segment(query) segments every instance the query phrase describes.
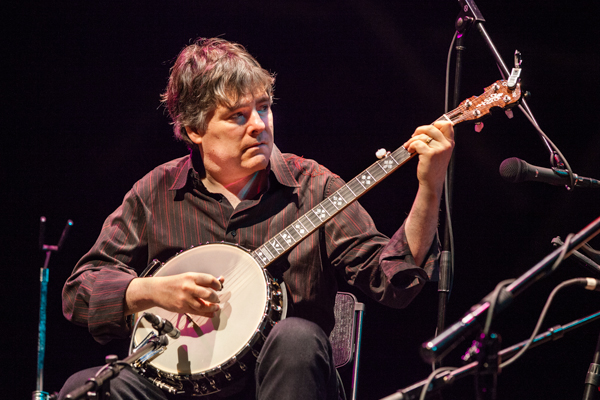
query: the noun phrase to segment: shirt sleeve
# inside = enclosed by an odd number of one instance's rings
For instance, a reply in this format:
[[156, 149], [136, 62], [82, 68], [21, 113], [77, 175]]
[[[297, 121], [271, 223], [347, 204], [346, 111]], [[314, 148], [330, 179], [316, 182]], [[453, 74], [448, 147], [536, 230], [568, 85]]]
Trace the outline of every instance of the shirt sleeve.
[[104, 344], [114, 338], [127, 338], [130, 332], [130, 326], [125, 317], [124, 308], [125, 293], [129, 284], [138, 274], [130, 265], [145, 265], [147, 255], [144, 234], [146, 226], [145, 212], [143, 204], [133, 189], [126, 196], [121, 206], [105, 220], [100, 235], [91, 250], [80, 260], [63, 288], [63, 313], [66, 318], [76, 324], [86, 326], [96, 341]]
[[[405, 232], [405, 221], [391, 239], [378, 232], [371, 217], [358, 202], [354, 202], [326, 224], [325, 230], [328, 253], [332, 267], [341, 270], [346, 281], [382, 304], [396, 308], [406, 307], [418, 294], [427, 282], [433, 278], [437, 272], [440, 247], [437, 237], [433, 240], [431, 247], [422, 265], [416, 265], [408, 245]], [[326, 197], [338, 190], [344, 183], [340, 178], [332, 177], [326, 189]]]

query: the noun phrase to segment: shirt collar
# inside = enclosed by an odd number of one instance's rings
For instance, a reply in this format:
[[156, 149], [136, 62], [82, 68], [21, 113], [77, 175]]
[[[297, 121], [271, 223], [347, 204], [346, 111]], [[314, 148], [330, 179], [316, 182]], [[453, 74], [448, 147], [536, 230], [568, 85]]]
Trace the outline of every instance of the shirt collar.
[[[203, 171], [204, 167], [199, 152], [196, 150], [192, 150], [186, 161], [176, 170], [174, 183], [169, 190], [178, 190], [184, 188], [191, 177]], [[282, 154], [276, 145], [274, 145], [267, 171], [272, 172], [279, 184], [290, 187], [301, 187], [290, 170]]]

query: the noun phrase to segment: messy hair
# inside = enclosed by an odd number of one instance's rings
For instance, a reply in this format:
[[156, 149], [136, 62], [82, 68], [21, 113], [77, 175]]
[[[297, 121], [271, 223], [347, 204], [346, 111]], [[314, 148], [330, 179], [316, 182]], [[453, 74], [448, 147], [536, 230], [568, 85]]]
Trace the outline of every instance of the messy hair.
[[250, 55], [242, 45], [230, 42], [220, 38], [213, 38], [209, 39], [201, 38], [186, 47], [181, 51], [172, 67], [167, 87], [161, 97], [163, 102], [166, 106], [174, 126], [174, 134], [176, 138], [185, 142], [190, 146], [194, 145], [187, 134], [185, 127], [190, 127], [195, 130], [204, 131], [208, 125], [207, 115], [216, 109], [219, 105], [231, 108], [243, 97], [249, 94], [265, 93], [272, 99], [274, 87], [274, 75], [263, 69], [257, 61]]

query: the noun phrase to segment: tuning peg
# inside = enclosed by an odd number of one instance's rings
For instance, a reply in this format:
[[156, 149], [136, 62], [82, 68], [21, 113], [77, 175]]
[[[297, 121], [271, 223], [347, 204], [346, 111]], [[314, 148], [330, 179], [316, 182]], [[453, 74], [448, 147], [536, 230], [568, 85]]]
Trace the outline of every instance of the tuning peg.
[[522, 55], [520, 51], [516, 50], [515, 49], [514, 58], [514, 67], [516, 68], [520, 68], [522, 63]]
[[506, 111], [505, 109], [505, 113], [508, 118], [511, 119], [514, 117], [513, 111], [511, 109], [507, 109]]
[[483, 129], [484, 125], [483, 122], [476, 122], [474, 126], [475, 131], [479, 133]]
[[383, 147], [376, 152], [376, 157], [379, 159], [383, 159], [388, 153]]

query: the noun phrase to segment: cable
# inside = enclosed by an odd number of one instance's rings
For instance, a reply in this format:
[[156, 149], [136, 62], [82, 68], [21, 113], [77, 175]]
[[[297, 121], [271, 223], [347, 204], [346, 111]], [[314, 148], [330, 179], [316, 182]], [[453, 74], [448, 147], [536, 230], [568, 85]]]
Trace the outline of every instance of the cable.
[[566, 287], [576, 285], [582, 285], [582, 278], [576, 278], [563, 282], [555, 287], [549, 296], [539, 318], [535, 328], [531, 336], [527, 342], [521, 350], [516, 354], [508, 360], [500, 365], [500, 369], [507, 367], [513, 363], [524, 354], [533, 342], [539, 331], [544, 320], [548, 310], [553, 300], [556, 293]]
[[446, 371], [452, 371], [458, 369], [455, 367], [441, 367], [431, 373], [428, 377], [421, 391], [420, 395], [419, 400], [424, 400], [426, 397], [427, 391], [431, 383], [439, 373]]
[[490, 305], [486, 316], [486, 320], [483, 332], [487, 338], [488, 336], [496, 305], [502, 289], [506, 286], [513, 282], [516, 279], [509, 279], [501, 282], [496, 286], [492, 294], [492, 297], [490, 301]]
[[583, 247], [585, 250], [590, 252], [591, 254], [600, 255], [600, 251], [595, 249], [588, 243], [584, 243], [583, 246]]
[[[448, 236], [450, 248], [450, 256], [451, 254], [450, 264], [448, 293], [448, 301], [450, 298], [453, 286], [454, 276], [454, 241], [449, 192], [449, 177], [447, 170], [444, 183], [444, 198], [446, 217], [446, 224], [448, 231]], [[454, 34], [448, 51], [446, 69], [445, 96], [445, 105], [444, 111], [446, 114], [449, 110], [450, 64], [455, 42], [458, 34], [457, 30]]]
[[449, 91], [450, 71], [450, 64], [451, 58], [454, 48], [454, 44], [457, 37], [458, 32], [456, 31], [455, 30], [449, 49], [447, 57], [446, 71], [445, 94], [445, 112], [446, 114], [449, 110]]
[[137, 332], [138, 326], [142, 318], [138, 318], [134, 325], [134, 327], [132, 331], [132, 337], [130, 343], [128, 355], [131, 355], [133, 352], [133, 335]]
[[566, 237], [566, 238], [562, 247], [562, 249], [560, 253], [551, 268], [551, 271], [555, 271], [565, 258], [567, 251], [574, 236], [573, 232]]
[[[570, 165], [562, 153], [558, 148], [541, 129], [535, 120], [532, 114], [529, 114], [523, 106], [519, 104], [519, 108], [531, 123], [538, 132], [543, 141], [545, 139], [545, 143], [550, 146], [550, 150], [552, 150], [558, 154], [561, 161], [565, 163], [566, 170], [569, 175], [570, 181], [570, 187], [568, 187], [568, 190], [572, 190], [575, 184], [574, 177]], [[551, 151], [550, 162], [552, 166], [556, 167], [556, 161], [554, 158], [554, 153]]]

